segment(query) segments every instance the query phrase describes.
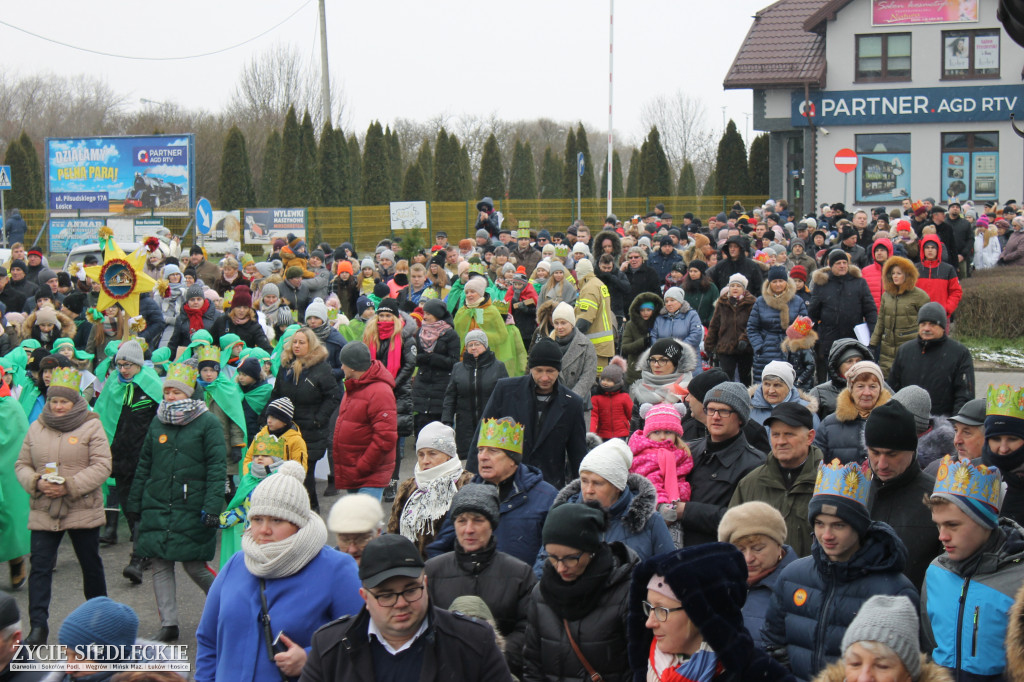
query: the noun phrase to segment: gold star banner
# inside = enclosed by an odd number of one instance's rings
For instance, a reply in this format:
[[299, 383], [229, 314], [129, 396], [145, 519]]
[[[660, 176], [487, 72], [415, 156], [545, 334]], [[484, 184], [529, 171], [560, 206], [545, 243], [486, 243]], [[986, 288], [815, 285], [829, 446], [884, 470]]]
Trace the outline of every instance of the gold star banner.
[[139, 309], [139, 294], [154, 290], [156, 280], [143, 273], [146, 257], [141, 248], [130, 255], [126, 254], [109, 233], [105, 234], [101, 229], [100, 240], [104, 253], [103, 265], [85, 268], [87, 276], [100, 284], [100, 292], [97, 306], [98, 310], [103, 311], [115, 304], [119, 305], [129, 317], [137, 316]]

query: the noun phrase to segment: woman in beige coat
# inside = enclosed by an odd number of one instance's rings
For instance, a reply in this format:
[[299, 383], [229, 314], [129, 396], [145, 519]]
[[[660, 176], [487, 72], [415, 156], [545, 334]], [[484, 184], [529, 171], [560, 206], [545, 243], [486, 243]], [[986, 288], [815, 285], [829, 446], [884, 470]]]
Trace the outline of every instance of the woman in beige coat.
[[59, 545], [66, 531], [70, 537], [83, 574], [85, 600], [106, 595], [104, 571], [99, 552], [99, 532], [105, 521], [102, 485], [111, 473], [111, 457], [108, 440], [98, 416], [90, 410], [78, 390], [81, 379], [79, 371], [71, 368], [59, 368], [53, 372], [44, 407], [39, 418], [31, 424], [15, 466], [16, 477], [31, 498], [28, 526], [31, 532], [31, 568], [29, 578], [29, 611], [31, 631], [24, 643], [30, 645], [46, 644], [52, 576]]

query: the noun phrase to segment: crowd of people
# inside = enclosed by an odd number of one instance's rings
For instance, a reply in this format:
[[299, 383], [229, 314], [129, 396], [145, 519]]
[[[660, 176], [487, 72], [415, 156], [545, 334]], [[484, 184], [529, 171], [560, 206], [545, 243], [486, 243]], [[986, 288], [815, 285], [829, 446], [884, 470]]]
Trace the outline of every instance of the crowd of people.
[[[266, 257], [232, 252], [217, 263], [165, 232], [126, 257], [109, 234], [101, 233], [102, 257], [56, 272], [41, 251], [16, 244], [0, 275], [0, 561], [8, 562], [13, 590], [28, 584], [28, 614], [0, 594], [0, 680], [12, 658], [50, 641], [50, 592], [60, 543], [68, 534], [82, 573], [85, 602], [59, 627], [58, 643], [130, 644], [137, 639], [138, 615], [105, 597], [110, 580], [151, 581], [161, 628], [151, 639], [166, 644], [180, 639], [175, 564], [207, 595], [196, 637], [195, 679], [826, 680], [1003, 680], [1024, 668], [1024, 388], [995, 384], [977, 399], [972, 354], [951, 336], [964, 278], [987, 266], [1024, 264], [1024, 217], [1018, 207], [907, 201], [901, 209], [848, 210], [838, 203], [800, 220], [782, 200], [701, 219], [687, 212], [677, 226], [663, 207], [624, 222], [611, 215], [595, 234], [579, 220], [564, 232], [508, 227], [486, 197], [472, 237], [410, 253], [389, 239], [362, 257], [351, 244], [307, 246], [301, 235], [277, 239]], [[119, 574], [105, 570], [101, 546], [130, 541], [132, 558]], [[416, 455], [411, 477], [400, 476], [408, 438]]]

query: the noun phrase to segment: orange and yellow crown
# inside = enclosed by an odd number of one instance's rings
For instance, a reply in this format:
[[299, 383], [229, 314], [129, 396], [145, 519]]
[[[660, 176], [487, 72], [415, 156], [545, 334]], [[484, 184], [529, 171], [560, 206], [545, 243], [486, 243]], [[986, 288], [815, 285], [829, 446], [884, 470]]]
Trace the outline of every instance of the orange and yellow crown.
[[843, 497], [859, 503], [866, 507], [870, 488], [870, 479], [861, 466], [854, 462], [843, 464], [837, 459], [833, 459], [831, 463], [821, 463], [818, 470], [813, 495], [829, 495]]
[[490, 418], [483, 421], [478, 442], [478, 447], [492, 447], [510, 451], [522, 455], [523, 453], [524, 427], [509, 417], [505, 417], [500, 419]]

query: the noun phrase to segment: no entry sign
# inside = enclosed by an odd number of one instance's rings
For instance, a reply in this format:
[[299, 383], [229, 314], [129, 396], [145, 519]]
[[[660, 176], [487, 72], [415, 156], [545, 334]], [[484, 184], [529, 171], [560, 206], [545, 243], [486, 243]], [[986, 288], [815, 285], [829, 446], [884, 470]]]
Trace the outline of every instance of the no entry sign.
[[849, 173], [855, 170], [858, 164], [858, 157], [855, 151], [849, 148], [845, 148], [838, 151], [834, 158], [834, 162], [836, 169], [842, 173]]

